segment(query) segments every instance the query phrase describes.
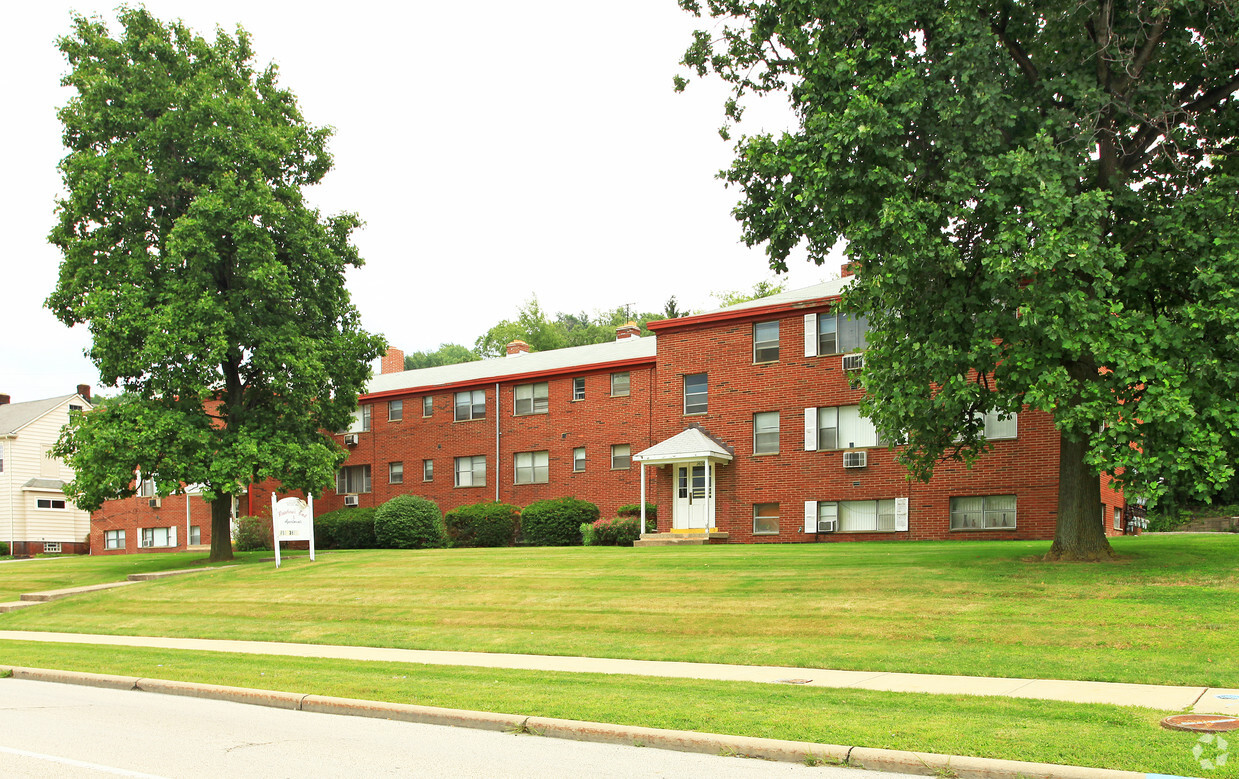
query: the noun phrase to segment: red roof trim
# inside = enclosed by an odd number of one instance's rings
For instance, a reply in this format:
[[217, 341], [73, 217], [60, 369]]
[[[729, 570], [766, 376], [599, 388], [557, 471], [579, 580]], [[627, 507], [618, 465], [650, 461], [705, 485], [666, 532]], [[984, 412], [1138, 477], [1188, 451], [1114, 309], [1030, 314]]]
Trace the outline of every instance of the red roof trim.
[[359, 401], [386, 399], [407, 395], [425, 394], [476, 386], [558, 376], [577, 375], [588, 373], [607, 372], [619, 368], [647, 365], [653, 366], [657, 360], [654, 356], [628, 359], [536, 371], [434, 385], [424, 385], [364, 394], [359, 395]]

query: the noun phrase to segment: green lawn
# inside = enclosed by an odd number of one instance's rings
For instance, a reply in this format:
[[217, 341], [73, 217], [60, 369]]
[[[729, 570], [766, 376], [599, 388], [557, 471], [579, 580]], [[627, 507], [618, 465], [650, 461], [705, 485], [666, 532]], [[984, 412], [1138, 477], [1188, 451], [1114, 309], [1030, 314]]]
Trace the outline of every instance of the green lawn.
[[[0, 616], [0, 628], [310, 642], [418, 648], [600, 656], [996, 676], [1057, 678], [1239, 687], [1239, 665], [1232, 660], [1238, 641], [1239, 535], [1116, 538], [1114, 545], [1126, 558], [1115, 564], [1045, 564], [1034, 559], [1049, 547], [1047, 542], [941, 542], [639, 548], [590, 548], [340, 552], [323, 555], [314, 564], [301, 557], [277, 572], [271, 564], [250, 565], [73, 598]], [[0, 589], [32, 589], [12, 581], [31, 563], [0, 565]], [[108, 566], [169, 556], [146, 555], [97, 561]]]
[[[18, 601], [20, 594], [126, 580], [129, 574], [158, 572], [178, 569], [205, 567], [209, 565], [205, 554], [182, 552], [102, 556], [96, 557], [71, 555], [61, 556], [42, 556], [28, 560], [18, 560], [0, 564], [0, 602]], [[249, 563], [272, 553], [240, 553], [235, 563]]]
[[[728, 734], [1086, 766], [1186, 776], [1203, 775], [1191, 752], [1197, 736], [1163, 729], [1157, 723], [1166, 713], [1138, 708], [1002, 698], [895, 693], [750, 683], [731, 683], [614, 675], [555, 673], [393, 663], [377, 663], [83, 645], [62, 645], [0, 641], [0, 659], [9, 664], [71, 669], [395, 702]], [[1239, 760], [1209, 773], [1210, 779], [1239, 778]]]

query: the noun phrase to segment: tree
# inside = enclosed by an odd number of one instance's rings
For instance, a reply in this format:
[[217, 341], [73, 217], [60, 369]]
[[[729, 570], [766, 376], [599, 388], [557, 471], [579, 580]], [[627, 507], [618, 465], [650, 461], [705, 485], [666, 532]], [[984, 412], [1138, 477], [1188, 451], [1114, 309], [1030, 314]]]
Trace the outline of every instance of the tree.
[[616, 337], [616, 328], [630, 321], [636, 321], [645, 335], [649, 335], [646, 325], [649, 321], [665, 318], [660, 314], [647, 313], [637, 314], [628, 305], [620, 306], [612, 310], [599, 312], [593, 317], [586, 313], [572, 314], [559, 313], [552, 320], [542, 308], [536, 297], [532, 297], [520, 310], [516, 320], [502, 320], [476, 340], [474, 353], [484, 358], [505, 356], [507, 344], [515, 340], [521, 340], [529, 344], [533, 352], [614, 341]]
[[[735, 212], [749, 245], [764, 244], [772, 268], [779, 269], [798, 245], [818, 264], [842, 238], [857, 275], [844, 304], [870, 317], [864, 409], [888, 438], [906, 437], [903, 460], [923, 479], [942, 456], [971, 462], [985, 447], [976, 415], [1033, 408], [1053, 413], [1060, 438], [1059, 520], [1049, 559], [1101, 559], [1112, 554], [1098, 520], [1099, 472], [1119, 473], [1132, 490], [1156, 497], [1158, 475], [1204, 496], [1229, 482], [1239, 426], [1239, 199], [1236, 195], [1239, 68], [1239, 27], [1233, 7], [1219, 2], [944, 2], [876, 0], [872, 3], [709, 0], [707, 14], [725, 20], [714, 34], [697, 31], [684, 61], [697, 75], [719, 75], [733, 91], [724, 108], [731, 126], [751, 96], [784, 91], [798, 126], [781, 136], [757, 135], [739, 140], [733, 164], [720, 175], [743, 194]], [[683, 8], [700, 15], [698, 0], [679, 0]]]
[[771, 296], [785, 291], [786, 282], [777, 282], [773, 280], [763, 280], [756, 283], [751, 291], [739, 290], [712, 292], [711, 296], [717, 300], [722, 308]]
[[73, 419], [55, 448], [77, 473], [69, 488], [83, 509], [94, 510], [105, 500], [133, 494], [135, 469], [154, 477], [161, 495], [188, 483], [203, 485], [212, 506], [212, 560], [229, 559], [232, 498], [251, 483], [275, 477], [288, 487], [319, 493], [345, 455], [323, 431], [345, 427], [383, 339], [363, 332], [344, 285], [344, 270], [362, 263], [348, 236], [360, 221], [352, 214], [323, 218], [303, 201], [302, 188], [320, 181], [332, 165], [325, 145], [331, 131], [306, 123], [291, 92], [278, 86], [275, 66], [256, 72], [249, 35], [239, 28], [234, 38], [220, 30], [211, 44], [179, 23], [163, 24], [142, 9], [120, 9], [121, 36], [113, 38], [102, 20], [75, 17], [72, 33], [58, 41], [71, 69], [62, 82], [77, 91], [60, 113], [68, 154], [60, 164], [65, 190], [50, 239], [63, 253], [58, 285], [45, 304], [67, 325], [87, 323], [94, 339], [88, 353], [105, 383], [125, 391], [116, 403]]
[[404, 365], [404, 370], [410, 370], [456, 364], [478, 360], [482, 358], [470, 349], [460, 345], [448, 343], [449, 344], [441, 344], [437, 350], [413, 352], [405, 356]]

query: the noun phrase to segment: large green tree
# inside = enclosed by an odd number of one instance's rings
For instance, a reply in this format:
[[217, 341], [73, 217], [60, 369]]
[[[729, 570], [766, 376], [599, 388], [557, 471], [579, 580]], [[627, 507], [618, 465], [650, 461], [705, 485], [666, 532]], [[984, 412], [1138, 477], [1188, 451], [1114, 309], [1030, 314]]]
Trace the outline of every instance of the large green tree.
[[720, 75], [733, 90], [725, 108], [732, 125], [753, 95], [784, 92], [795, 115], [790, 132], [743, 137], [724, 179], [743, 193], [735, 212], [749, 245], [763, 244], [776, 270], [799, 245], [819, 264], [841, 239], [857, 271], [846, 305], [867, 313], [874, 330], [866, 363], [864, 409], [891, 440], [905, 436], [904, 459], [916, 475], [926, 478], [942, 456], [970, 461], [985, 448], [976, 414], [1033, 408], [1053, 413], [1060, 439], [1058, 525], [1050, 559], [1101, 559], [1111, 554], [1099, 521], [1099, 473], [1121, 473], [1136, 490], [1158, 475], [1205, 495], [1231, 479], [1239, 418], [1239, 208], [1236, 143], [1239, 132], [1239, 24], [1233, 4], [1203, 0], [1051, 0], [1040, 2], [709, 0], [679, 0], [684, 9], [720, 19], [712, 30], [696, 33], [684, 62], [699, 75]]
[[105, 383], [125, 390], [118, 402], [74, 419], [56, 449], [77, 472], [71, 487], [79, 506], [92, 511], [107, 499], [134, 494], [134, 470], [153, 476], [162, 495], [189, 483], [203, 485], [212, 503], [212, 560], [229, 559], [232, 498], [252, 483], [270, 478], [314, 494], [329, 483], [344, 454], [323, 431], [345, 427], [383, 339], [364, 333], [344, 285], [344, 270], [362, 263], [349, 237], [360, 221], [349, 214], [324, 218], [304, 202], [302, 189], [321, 180], [332, 165], [325, 146], [331, 130], [306, 123], [292, 93], [278, 85], [275, 66], [256, 71], [250, 37], [242, 30], [207, 41], [178, 23], [164, 24], [143, 10], [120, 9], [118, 37], [99, 19], [75, 17], [72, 32], [58, 41], [71, 69], [62, 82], [77, 91], [60, 113], [68, 154], [60, 164], [65, 190], [50, 239], [64, 253], [58, 284], [46, 304], [65, 324], [87, 323], [93, 339], [89, 353]]

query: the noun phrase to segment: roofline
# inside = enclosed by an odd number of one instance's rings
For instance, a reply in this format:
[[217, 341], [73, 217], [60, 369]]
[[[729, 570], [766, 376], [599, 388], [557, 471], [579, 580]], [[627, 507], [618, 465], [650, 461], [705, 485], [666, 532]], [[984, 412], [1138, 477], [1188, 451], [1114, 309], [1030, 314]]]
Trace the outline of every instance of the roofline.
[[[18, 433], [35, 422], [41, 419], [60, 405], [54, 406], [43, 413], [27, 421], [27, 422], [5, 434], [0, 434], [0, 438], [12, 439], [17, 437]], [[61, 403], [66, 403], [75, 398], [80, 399], [93, 410], [93, 404], [79, 393], [74, 393], [70, 395], [62, 396], [64, 399]], [[28, 402], [40, 402], [39, 401], [23, 401], [23, 403]], [[48, 398], [43, 400], [49, 400], [53, 398]]]
[[659, 331], [729, 320], [739, 320], [751, 318], [759, 318], [773, 314], [784, 313], [818, 307], [840, 299], [841, 295], [810, 299], [738, 309], [725, 309], [673, 319], [658, 320], [647, 323], [646, 328], [655, 333]]
[[360, 394], [359, 401], [397, 397], [403, 395], [424, 393], [429, 390], [440, 391], [476, 386], [482, 384], [500, 383], [518, 380], [523, 380], [609, 370], [617, 368], [656, 364], [656, 356], [651, 356], [549, 369], [519, 373], [503, 374], [498, 376], [430, 385], [420, 385]]

